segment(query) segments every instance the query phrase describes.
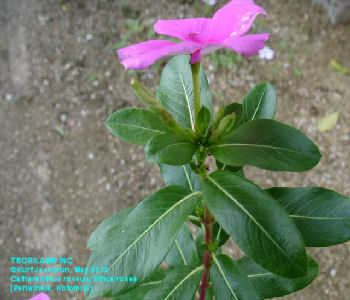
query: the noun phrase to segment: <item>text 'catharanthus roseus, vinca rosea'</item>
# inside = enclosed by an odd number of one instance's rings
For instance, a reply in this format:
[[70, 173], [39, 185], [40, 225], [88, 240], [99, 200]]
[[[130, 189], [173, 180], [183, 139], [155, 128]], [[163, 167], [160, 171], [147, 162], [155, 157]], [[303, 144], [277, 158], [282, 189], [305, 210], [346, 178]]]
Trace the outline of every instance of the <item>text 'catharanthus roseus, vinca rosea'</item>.
[[[213, 114], [212, 98], [207, 78], [199, 62], [202, 55], [222, 47], [229, 48], [243, 55], [258, 54], [269, 34], [249, 34], [248, 32], [255, 17], [266, 12], [251, 0], [233, 0], [216, 12], [212, 18], [159, 21], [155, 25], [156, 32], [181, 39], [181, 43], [166, 41], [150, 41], [120, 49], [118, 53], [125, 68], [143, 69], [164, 56], [175, 55], [164, 67], [156, 95], [134, 79], [130, 85], [145, 108], [123, 108], [113, 113], [105, 123], [109, 131], [126, 142], [144, 146], [147, 162], [158, 164], [165, 187], [150, 195], [138, 204], [120, 211], [105, 219], [90, 236], [86, 247], [92, 252], [86, 270], [89, 280], [85, 289], [87, 298], [108, 297], [117, 300], [243, 300], [259, 300], [287, 295], [306, 287], [317, 277], [318, 264], [306, 251], [306, 247], [324, 247], [342, 243], [350, 239], [350, 199], [331, 190], [320, 187], [271, 187], [264, 189], [245, 177], [244, 166], [251, 166], [272, 171], [305, 172], [318, 164], [321, 154], [316, 145], [298, 129], [274, 120], [277, 100], [275, 88], [269, 83], [259, 83], [240, 100], [223, 105]], [[222, 253], [222, 247], [231, 237], [246, 255], [237, 261]], [[95, 271], [101, 268], [103, 272], [100, 277]]]
[[245, 56], [250, 56], [258, 53], [263, 47], [270, 34], [265, 33], [257, 34], [247, 34], [255, 18], [259, 14], [266, 14], [265, 10], [259, 6], [255, 4], [253, 0], [235, 0], [230, 2], [216, 12], [212, 18], [201, 18], [170, 20], [160, 20], [153, 26], [156, 33], [168, 36], [182, 40], [180, 43], [163, 40], [151, 40], [126, 47], [117, 51], [119, 57], [125, 68], [140, 69], [146, 68], [157, 60], [164, 57], [181, 54], [191, 54], [191, 63], [195, 63], [199, 61], [202, 55], [206, 54], [221, 48], [227, 48]]

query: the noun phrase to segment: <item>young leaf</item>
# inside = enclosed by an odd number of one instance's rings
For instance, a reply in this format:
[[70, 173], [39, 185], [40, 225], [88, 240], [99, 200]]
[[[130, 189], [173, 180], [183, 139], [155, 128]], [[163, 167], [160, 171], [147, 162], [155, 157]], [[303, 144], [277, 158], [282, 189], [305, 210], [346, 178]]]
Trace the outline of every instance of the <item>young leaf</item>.
[[[160, 81], [159, 87], [157, 91], [157, 97], [160, 99], [163, 106], [174, 118], [182, 128], [192, 128], [194, 131], [194, 111], [193, 88], [192, 74], [188, 55], [179, 55], [171, 59], [163, 70]], [[200, 96], [202, 103], [210, 112], [212, 115], [212, 110], [211, 95], [207, 79], [202, 68], [200, 69]]]
[[213, 264], [211, 269], [210, 276], [213, 286], [214, 294], [216, 299], [237, 300], [258, 300], [263, 299], [244, 273], [243, 273], [238, 265], [229, 257], [226, 255], [222, 254], [217, 256], [213, 256]]
[[208, 132], [209, 127], [211, 120], [211, 114], [209, 110], [204, 106], [202, 106], [198, 113], [197, 120], [198, 127], [199, 131], [202, 136], [206, 136]]
[[191, 160], [196, 150], [196, 145], [188, 138], [180, 136], [173, 132], [169, 132], [157, 135], [156, 135], [149, 141], [145, 149], [146, 153], [146, 158], [148, 162], [159, 163], [163, 163], [171, 165], [181, 165], [185, 164]]
[[191, 190], [200, 190], [201, 181], [197, 174], [193, 172], [189, 164], [181, 165], [183, 166], [178, 166], [163, 164], [159, 164], [160, 171], [163, 179], [166, 185], [180, 185], [185, 187]]
[[308, 256], [308, 272], [306, 276], [301, 277], [293, 279], [284, 278], [265, 270], [259, 265], [255, 263], [247, 257], [245, 257], [237, 261], [237, 263], [245, 275], [250, 279], [253, 284], [264, 298], [281, 297], [292, 293], [302, 289], [309, 285], [316, 277], [318, 273], [318, 266], [315, 260]]
[[288, 188], [277, 187], [265, 190], [276, 199], [289, 214], [294, 221], [302, 235], [307, 247], [325, 247], [345, 242], [350, 240], [350, 199], [332, 190], [319, 187], [293, 188]]
[[113, 113], [105, 123], [109, 131], [118, 137], [129, 143], [141, 145], [146, 145], [149, 140], [156, 134], [164, 133], [167, 129], [166, 125], [162, 121], [159, 116], [149, 110], [137, 108], [125, 108]]
[[242, 100], [243, 110], [241, 119], [240, 124], [242, 124], [250, 120], [261, 119], [273, 119], [276, 111], [276, 92], [274, 88], [271, 84], [267, 83], [260, 83], [253, 88]]
[[123, 223], [128, 215], [132, 210], [135, 207], [130, 207], [125, 209], [124, 209], [116, 213], [102, 221], [102, 222], [95, 230], [91, 235], [87, 243], [87, 249], [92, 251], [96, 248], [98, 243], [102, 240], [104, 236], [110, 229]]
[[199, 261], [195, 242], [189, 229], [187, 224], [185, 223], [182, 227], [175, 240], [173, 245], [170, 249], [165, 259], [166, 263], [167, 263], [168, 267], [174, 267], [190, 265], [198, 265]]
[[210, 147], [209, 151], [214, 155], [216, 159], [225, 164], [236, 166], [251, 165], [265, 169], [277, 171], [289, 171], [300, 172], [308, 170], [312, 168], [319, 162], [321, 155], [316, 145], [302, 133], [297, 129], [273, 120], [263, 119], [246, 122], [235, 130], [229, 135], [224, 137], [215, 144]]
[[250, 181], [242, 177], [228, 171], [216, 171], [206, 178], [202, 185], [203, 195], [209, 209], [217, 221], [223, 228], [229, 234], [246, 254], [257, 263], [261, 265], [268, 270], [285, 277], [292, 278], [303, 276], [307, 273], [307, 258], [302, 238], [295, 225], [288, 215], [269, 194]]
[[158, 280], [154, 280], [141, 285], [127, 293], [115, 298], [115, 300], [188, 300], [192, 300], [196, 292], [197, 286], [200, 280], [202, 269], [202, 267], [194, 266], [184, 266], [180, 267], [177, 267], [166, 272], [166, 276]]
[[197, 235], [195, 241], [197, 249], [198, 257], [199, 257], [199, 261], [203, 261], [204, 249], [205, 251], [203, 243], [204, 241], [204, 237], [203, 230], [201, 229], [199, 229], [197, 233]]
[[92, 289], [87, 291], [86, 295], [89, 300], [99, 296], [112, 297], [125, 292], [133, 288], [136, 283], [127, 281], [115, 283], [115, 282], [94, 281], [92, 277], [97, 275], [92, 273], [92, 267], [101, 266], [107, 267], [108, 271], [104, 273], [104, 277], [117, 276], [137, 276], [138, 284], [143, 282], [158, 266], [163, 260], [174, 241], [177, 234], [190, 213], [194, 210], [201, 196], [201, 192], [192, 192], [180, 186], [170, 186], [160, 190], [147, 198], [134, 208], [122, 224], [109, 230], [104, 236], [96, 249], [91, 255], [87, 265]]
[[234, 113], [236, 117], [234, 127], [236, 127], [238, 123], [239, 123], [242, 116], [243, 111], [242, 104], [238, 103], [232, 103], [225, 106], [224, 115], [225, 116]]

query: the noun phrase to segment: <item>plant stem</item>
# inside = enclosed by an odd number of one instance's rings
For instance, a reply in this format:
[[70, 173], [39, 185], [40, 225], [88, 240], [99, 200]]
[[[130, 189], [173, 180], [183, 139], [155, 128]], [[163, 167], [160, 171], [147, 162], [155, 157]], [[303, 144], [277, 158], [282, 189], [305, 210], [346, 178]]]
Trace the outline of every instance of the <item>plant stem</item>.
[[200, 109], [201, 104], [200, 103], [200, 93], [199, 78], [200, 64], [200, 60], [199, 62], [192, 64], [191, 65], [192, 74], [193, 84], [194, 101], [195, 121], [195, 130], [196, 134], [198, 132], [197, 117], [198, 113]]
[[207, 245], [207, 249], [205, 250], [204, 255], [203, 261], [204, 269], [202, 273], [202, 276], [200, 288], [200, 294], [198, 300], [204, 300], [206, 295], [206, 293], [208, 286], [209, 277], [211, 262], [211, 252], [209, 248], [209, 246], [212, 241], [213, 217], [208, 209], [208, 208], [205, 204], [205, 213], [204, 224], [205, 234], [204, 232], [205, 238], [205, 244]]

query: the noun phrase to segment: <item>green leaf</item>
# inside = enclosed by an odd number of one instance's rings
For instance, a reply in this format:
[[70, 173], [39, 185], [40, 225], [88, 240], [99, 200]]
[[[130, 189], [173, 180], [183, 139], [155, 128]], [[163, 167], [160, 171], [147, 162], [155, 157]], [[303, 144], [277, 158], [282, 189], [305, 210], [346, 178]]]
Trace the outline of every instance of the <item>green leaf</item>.
[[201, 196], [201, 192], [192, 192], [180, 186], [170, 186], [160, 190], [147, 198], [134, 208], [122, 224], [109, 230], [90, 257], [87, 265], [89, 272], [90, 282], [92, 289], [87, 292], [87, 298], [92, 299], [99, 296], [110, 297], [123, 293], [135, 287], [135, 283], [126, 281], [116, 284], [113, 282], [94, 281], [92, 277], [97, 275], [91, 273], [91, 267], [98, 266], [108, 267], [108, 271], [104, 273], [104, 277], [117, 276], [136, 276], [138, 284], [143, 282], [158, 266], [163, 260], [173, 243], [177, 234], [190, 213], [194, 210]]
[[173, 245], [170, 249], [165, 259], [166, 262], [169, 267], [173, 267], [191, 265], [198, 265], [199, 261], [195, 242], [189, 229], [187, 224], [185, 223], [182, 227], [175, 240]]
[[257, 263], [261, 265], [268, 270], [285, 277], [292, 278], [303, 276], [307, 273], [307, 258], [302, 238], [296, 226], [287, 214], [269, 194], [250, 181], [242, 177], [228, 171], [216, 171], [206, 178], [202, 185], [203, 195], [209, 209], [217, 221], [223, 228], [229, 234], [246, 254]]
[[216, 160], [216, 164], [218, 169], [223, 170], [227, 170], [242, 176], [243, 178], [244, 176], [243, 166], [239, 166], [239, 167], [227, 165], [220, 162]]
[[345, 242], [350, 240], [350, 199], [332, 190], [319, 187], [289, 188], [277, 187], [265, 190], [274, 197], [289, 214], [294, 221], [302, 235], [307, 247], [325, 247]]
[[114, 300], [144, 300], [147, 294], [150, 290], [159, 288], [163, 283], [164, 285], [164, 279], [167, 274], [169, 271], [168, 270], [163, 268], [164, 269], [158, 269], [151, 275], [141, 284], [135, 288], [121, 295], [114, 298]]
[[225, 116], [234, 113], [236, 116], [235, 124], [234, 127], [236, 127], [238, 123], [239, 123], [242, 116], [243, 110], [242, 104], [238, 103], [232, 103], [225, 106], [224, 115]]
[[146, 145], [149, 140], [155, 135], [165, 132], [168, 129], [159, 116], [149, 110], [137, 108], [125, 108], [113, 113], [105, 123], [109, 131], [118, 137], [129, 143], [141, 145]]
[[148, 143], [145, 150], [146, 152], [146, 158], [148, 162], [159, 163], [163, 163], [171, 165], [181, 165], [185, 164], [191, 160], [196, 150], [196, 146], [190, 139], [183, 136], [180, 136], [173, 132], [168, 132], [161, 134], [155, 135]]
[[211, 114], [209, 110], [204, 106], [202, 106], [198, 113], [197, 120], [198, 125], [198, 129], [202, 136], [207, 136], [209, 127], [211, 120]]
[[197, 235], [195, 241], [197, 249], [198, 257], [199, 257], [199, 261], [203, 261], [204, 249], [205, 251], [203, 243], [204, 241], [204, 237], [203, 230], [201, 229], [199, 229], [197, 233]]
[[289, 171], [300, 172], [308, 170], [312, 168], [319, 162], [321, 155], [316, 145], [302, 133], [297, 129], [273, 120], [263, 119], [246, 122], [235, 130], [229, 135], [224, 137], [215, 144], [210, 147], [209, 151], [214, 155], [216, 159], [225, 164], [236, 166], [251, 165], [264, 169], [279, 171]]
[[102, 240], [104, 236], [108, 231], [114, 227], [118, 226], [123, 223], [130, 212], [132, 211], [133, 207], [129, 207], [129, 208], [124, 209], [116, 213], [102, 221], [101, 223], [95, 230], [91, 235], [87, 243], [87, 249], [92, 251], [96, 248], [98, 243]]
[[246, 276], [250, 279], [253, 284], [264, 298], [281, 297], [292, 293], [302, 289], [309, 285], [316, 277], [318, 273], [318, 266], [315, 260], [308, 256], [308, 274], [305, 276], [293, 279], [284, 278], [277, 275], [269, 272], [264, 269], [259, 265], [255, 263], [247, 257], [245, 257], [237, 261], [237, 263]]
[[275, 89], [271, 84], [267, 83], [260, 83], [253, 88], [249, 93], [245, 95], [242, 101], [243, 108], [242, 117], [240, 123], [242, 124], [250, 120], [261, 119], [273, 119], [276, 111], [276, 93]]
[[200, 190], [201, 181], [197, 174], [193, 172], [189, 164], [187, 164], [180, 166], [176, 166], [164, 164], [160, 164], [159, 166], [162, 177], [166, 185], [180, 185], [185, 187], [191, 190]]
[[210, 276], [213, 286], [214, 294], [216, 299], [235, 300], [250, 300], [263, 299], [244, 273], [243, 273], [238, 265], [229, 257], [226, 255], [222, 254], [217, 256], [213, 256], [213, 264], [211, 268]]
[[[193, 88], [192, 74], [188, 55], [179, 55], [171, 59], [163, 70], [160, 81], [159, 87], [157, 91], [157, 97], [160, 99], [163, 106], [174, 118], [182, 128], [192, 128], [194, 131], [194, 111]], [[203, 70], [201, 67], [200, 74], [200, 96], [202, 103], [210, 112], [212, 115], [212, 110], [211, 95], [207, 79]]]
[[213, 300], [214, 294], [214, 292], [212, 286], [210, 286], [209, 288], [208, 286], [206, 293], [205, 300]]
[[217, 223], [216, 222], [213, 226], [213, 239], [218, 241], [218, 245], [219, 247], [225, 244], [229, 238], [229, 236], [221, 226]]
[[163, 278], [144, 284], [142, 284], [134, 290], [115, 298], [117, 300], [189, 300], [193, 300], [201, 275], [202, 267], [194, 266], [184, 266], [169, 270]]

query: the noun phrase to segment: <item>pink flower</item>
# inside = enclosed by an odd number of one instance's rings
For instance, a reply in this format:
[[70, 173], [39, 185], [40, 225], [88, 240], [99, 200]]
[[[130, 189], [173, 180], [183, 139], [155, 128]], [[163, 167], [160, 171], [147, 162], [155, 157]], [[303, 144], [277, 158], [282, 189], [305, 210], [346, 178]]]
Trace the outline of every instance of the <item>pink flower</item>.
[[185, 54], [192, 54], [190, 63], [195, 63], [199, 61], [203, 55], [221, 48], [228, 48], [244, 56], [250, 56], [256, 54], [264, 45], [269, 36], [267, 33], [257, 34], [246, 34], [249, 30], [256, 16], [261, 13], [267, 15], [264, 9], [255, 4], [253, 0], [232, 0], [227, 4], [216, 12], [212, 18], [203, 18], [168, 20], [160, 20], [154, 25], [154, 29], [158, 34], [167, 35], [175, 38], [182, 39], [181, 43], [172, 42], [167, 40], [151, 40], [126, 47], [118, 50], [117, 53], [125, 69], [145, 69], [159, 59], [172, 55]]
[[33, 297], [27, 300], [50, 300], [50, 298], [47, 294], [43, 293], [40, 293], [38, 294]]

